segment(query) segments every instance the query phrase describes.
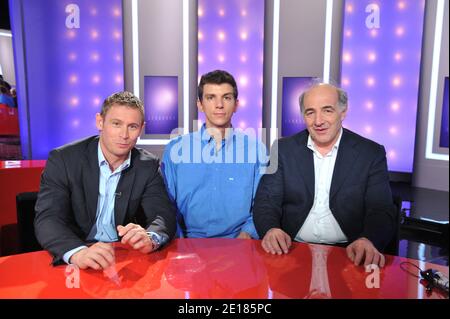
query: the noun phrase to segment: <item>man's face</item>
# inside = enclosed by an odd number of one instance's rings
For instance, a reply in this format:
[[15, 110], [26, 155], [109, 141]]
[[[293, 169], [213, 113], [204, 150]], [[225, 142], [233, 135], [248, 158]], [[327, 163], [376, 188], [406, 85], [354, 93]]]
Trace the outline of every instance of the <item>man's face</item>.
[[206, 126], [209, 128], [227, 128], [231, 126], [231, 119], [238, 106], [238, 100], [235, 99], [233, 93], [233, 87], [227, 83], [222, 84], [205, 84], [203, 88], [203, 97], [202, 101], [197, 101], [197, 105], [200, 111], [205, 113], [206, 119]]
[[338, 138], [341, 127], [347, 111], [342, 111], [338, 104], [338, 93], [336, 89], [329, 85], [320, 85], [311, 89], [304, 97], [304, 109], [303, 116], [310, 135], [316, 146], [323, 149], [329, 149], [334, 145]]
[[126, 159], [130, 150], [135, 146], [138, 138], [141, 134], [144, 125], [141, 113], [137, 109], [122, 105], [114, 104], [106, 113], [103, 118], [99, 113], [96, 116], [96, 125], [100, 133], [100, 144], [105, 157], [109, 161], [122, 159]]

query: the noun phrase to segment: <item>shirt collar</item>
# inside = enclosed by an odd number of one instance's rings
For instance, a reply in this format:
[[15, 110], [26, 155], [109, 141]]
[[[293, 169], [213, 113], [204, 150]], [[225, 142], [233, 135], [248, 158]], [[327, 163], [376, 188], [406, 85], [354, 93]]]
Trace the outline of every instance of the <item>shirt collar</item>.
[[[337, 151], [339, 147], [343, 132], [343, 128], [341, 127], [339, 134], [339, 136], [337, 140], [333, 146], [330, 152]], [[311, 137], [310, 133], [308, 136], [307, 147], [313, 151], [316, 151], [315, 144]]]
[[[99, 167], [102, 167], [104, 165], [108, 165], [108, 169], [109, 168], [109, 164], [104, 156], [100, 145], [100, 141], [99, 140], [98, 147], [98, 161]], [[131, 154], [131, 150], [128, 154], [127, 159], [113, 172], [120, 172], [124, 170], [130, 166]]]
[[[202, 141], [203, 142], [210, 143], [213, 138], [208, 132], [206, 129], [206, 124], [204, 123], [201, 128], [199, 132], [200, 132], [200, 138]], [[224, 144], [228, 144], [231, 139], [232, 141], [232, 139], [236, 133], [235, 129], [231, 125], [230, 129], [226, 130], [226, 135], [224, 139], [222, 141], [226, 143]]]

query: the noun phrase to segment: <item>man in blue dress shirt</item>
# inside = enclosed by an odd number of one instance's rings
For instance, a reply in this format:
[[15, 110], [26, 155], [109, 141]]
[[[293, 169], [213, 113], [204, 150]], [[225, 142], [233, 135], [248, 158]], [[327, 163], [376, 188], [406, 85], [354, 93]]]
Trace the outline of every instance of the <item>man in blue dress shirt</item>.
[[238, 90], [234, 77], [226, 71], [216, 70], [203, 75], [199, 83], [197, 104], [199, 111], [205, 113], [206, 121], [199, 131], [175, 138], [166, 147], [163, 155], [162, 170], [169, 195], [178, 207], [178, 235], [182, 237], [200, 238], [223, 237], [228, 238], [259, 239], [253, 222], [252, 213], [253, 200], [260, 178], [264, 172], [265, 146], [257, 140], [255, 134], [249, 134], [253, 130], [240, 131], [232, 127], [231, 120], [238, 107]]

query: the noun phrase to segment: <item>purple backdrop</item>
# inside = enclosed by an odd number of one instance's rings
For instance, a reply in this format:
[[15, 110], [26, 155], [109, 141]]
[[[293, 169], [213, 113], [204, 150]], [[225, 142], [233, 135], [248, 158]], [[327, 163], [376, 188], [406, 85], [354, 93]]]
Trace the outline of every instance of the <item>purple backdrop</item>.
[[145, 118], [146, 118], [145, 134], [170, 134], [174, 128], [178, 128], [178, 76], [145, 76], [144, 83]]
[[304, 91], [312, 82], [314, 78], [312, 77], [283, 77], [282, 96], [282, 123], [281, 128], [283, 137], [293, 135], [306, 128], [300, 112], [299, 99], [300, 96]]
[[[24, 47], [15, 47], [16, 54], [24, 50], [25, 61], [16, 58], [16, 64], [26, 64], [27, 99], [29, 110], [29, 132], [33, 159], [45, 159], [51, 149], [77, 139], [97, 133], [95, 125], [95, 113], [99, 111], [105, 97], [117, 91], [123, 90], [122, 6], [120, 0], [97, 1], [79, 0], [75, 2], [79, 7], [80, 28], [67, 28], [66, 21], [71, 12], [66, 13], [66, 7], [74, 1], [66, 0], [22, 0], [23, 21], [12, 20], [12, 32], [21, 27], [14, 25], [23, 23], [24, 33]], [[21, 112], [21, 127], [27, 124], [26, 114]], [[11, 11], [20, 10], [19, 5], [10, 5]], [[25, 88], [18, 85], [19, 98]], [[27, 136], [21, 136], [24, 140]]]
[[443, 96], [443, 103], [441, 119], [440, 136], [440, 141], [439, 146], [448, 148], [449, 146], [449, 77], [446, 77], [445, 80]]
[[[343, 126], [386, 146], [389, 171], [412, 172], [416, 129], [416, 120], [418, 100], [418, 93], [424, 11], [424, 0], [413, 1], [397, 0], [346, 0], [343, 36], [341, 85], [349, 93], [349, 112]], [[378, 5], [379, 11], [369, 6], [374, 4]]]
[[[247, 128], [262, 128], [262, 100], [264, 33], [264, 1], [260, 0], [199, 0], [198, 11], [198, 71], [199, 77], [205, 73], [217, 69], [223, 69], [229, 72], [235, 77], [239, 93], [240, 107], [234, 116], [232, 122], [234, 127]], [[204, 114], [199, 112], [199, 121], [204, 122]]]

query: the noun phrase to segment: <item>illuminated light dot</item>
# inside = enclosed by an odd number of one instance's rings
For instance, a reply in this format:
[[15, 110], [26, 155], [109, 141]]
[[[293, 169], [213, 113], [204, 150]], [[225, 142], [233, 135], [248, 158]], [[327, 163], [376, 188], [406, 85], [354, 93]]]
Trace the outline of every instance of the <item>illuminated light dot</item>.
[[245, 76], [241, 76], [239, 79], [239, 81], [240, 85], [245, 86], [247, 86], [248, 82], [248, 78]]
[[95, 97], [93, 100], [93, 105], [95, 106], [99, 106], [101, 102], [101, 99], [99, 97]]
[[365, 105], [366, 107], [366, 109], [371, 110], [372, 110], [374, 106], [372, 101], [367, 101]]
[[243, 16], [243, 17], [247, 16], [247, 12], [244, 8], [242, 11], [241, 9], [241, 16]]
[[217, 59], [221, 62], [223, 63], [225, 60], [225, 56], [223, 55], [218, 55]]
[[121, 32], [119, 31], [114, 31], [113, 33], [113, 37], [116, 39], [120, 39], [121, 37]]
[[97, 9], [96, 8], [92, 8], [90, 11], [90, 12], [92, 16], [96, 16], [97, 14]]
[[69, 82], [72, 84], [74, 84], [78, 82], [78, 77], [75, 75], [71, 75], [69, 78]]
[[398, 112], [400, 109], [400, 104], [397, 102], [392, 102], [391, 105], [391, 110], [394, 112]]
[[372, 133], [372, 127], [368, 125], [364, 127], [364, 129], [365, 133], [370, 134]]
[[243, 41], [247, 40], [248, 36], [248, 33], [246, 31], [242, 31], [240, 34], [240, 36], [241, 40], [245, 40]]
[[199, 40], [203, 40], [204, 37], [203, 32], [199, 31], [198, 34], [198, 38]]
[[95, 52], [91, 54], [91, 60], [96, 61], [100, 60], [99, 59], [99, 54], [96, 52]]
[[217, 35], [217, 37], [219, 40], [220, 41], [224, 41], [226, 36], [224, 32], [223, 31], [219, 31]]
[[352, 13], [354, 9], [352, 5], [350, 4], [346, 6], [346, 10], [348, 13]]
[[115, 81], [117, 84], [121, 84], [123, 80], [121, 75], [116, 75], [115, 77]]
[[403, 27], [400, 26], [396, 28], [395, 33], [396, 35], [400, 37], [403, 36], [405, 31]]
[[392, 150], [388, 152], [388, 157], [391, 159], [395, 159], [397, 156], [396, 152]]
[[70, 105], [75, 106], [77, 106], [79, 103], [79, 99], [76, 97], [72, 97], [70, 100]]
[[77, 58], [77, 54], [72, 52], [73, 53], [69, 53], [68, 58], [70, 61], [75, 61]]
[[120, 62], [122, 60], [122, 56], [120, 54], [116, 54], [115, 56], [115, 60], [118, 62]]
[[245, 107], [247, 103], [246, 100], [247, 99], [241, 99], [243, 98], [239, 99], [239, 106], [241, 107]]
[[92, 81], [94, 84], [98, 84], [100, 81], [100, 77], [99, 75], [95, 75], [92, 77]]
[[202, 63], [204, 60], [204, 59], [203, 55], [200, 55], [199, 53], [198, 58], [198, 62]]
[[402, 10], [406, 8], [406, 5], [404, 1], [399, 1], [397, 5], [398, 9]]
[[71, 29], [67, 31], [67, 37], [71, 39], [73, 39], [76, 35], [76, 34], [75, 30]]
[[240, 61], [244, 63], [247, 62], [247, 56], [244, 54], [243, 53], [240, 57]]
[[91, 33], [91, 38], [93, 39], [97, 39], [99, 35], [98, 31], [96, 30], [92, 30]]
[[259, 127], [263, 128], [262, 127], [262, 121], [259, 122]]
[[397, 127], [393, 126], [389, 128], [389, 133], [392, 135], [397, 135], [398, 131]]
[[398, 62], [402, 60], [403, 59], [403, 55], [399, 52], [396, 52], [394, 55], [394, 60]]
[[201, 17], [204, 15], [204, 12], [202, 7], [199, 7], [198, 10], [198, 16]]
[[118, 17], [122, 16], [121, 15], [121, 10], [118, 8], [114, 8], [113, 11], [113, 16]]
[[225, 10], [224, 9], [220, 9], [219, 12], [219, 16], [223, 17], [224, 15], [225, 17]]
[[376, 29], [371, 29], [370, 34], [372, 37], [376, 37], [378, 34], [378, 30]]
[[342, 85], [345, 86], [349, 86], [350, 84], [350, 80], [347, 78], [343, 78], [342, 81]]
[[344, 62], [349, 63], [351, 62], [352, 58], [351, 54], [349, 53], [344, 53], [343, 58]]
[[368, 77], [366, 81], [367, 86], [371, 87], [375, 85], [375, 79], [372, 77]]
[[72, 127], [76, 128], [79, 127], [80, 123], [81, 122], [77, 119], [76, 119], [72, 121]]
[[392, 81], [392, 85], [395, 87], [397, 87], [401, 85], [402, 81], [400, 77], [398, 76], [397, 76], [393, 78]]
[[369, 56], [367, 57], [370, 62], [375, 62], [377, 58], [376, 54], [375, 52], [371, 52], [367, 55]]
[[242, 121], [239, 123], [239, 127], [242, 129], [245, 129], [247, 125], [248, 124], [244, 121]]
[[345, 33], [346, 38], [347, 37], [351, 37], [352, 35], [352, 31], [350, 30], [346, 30]]

